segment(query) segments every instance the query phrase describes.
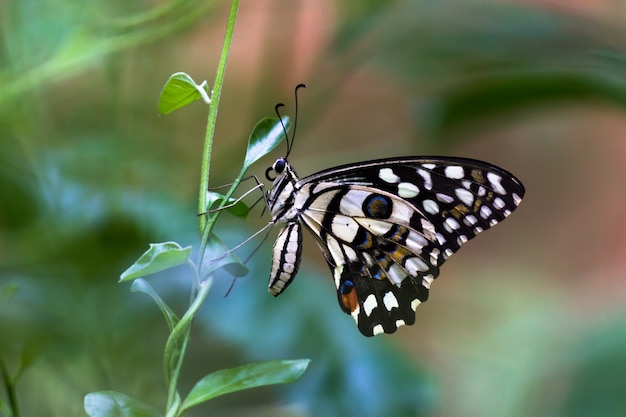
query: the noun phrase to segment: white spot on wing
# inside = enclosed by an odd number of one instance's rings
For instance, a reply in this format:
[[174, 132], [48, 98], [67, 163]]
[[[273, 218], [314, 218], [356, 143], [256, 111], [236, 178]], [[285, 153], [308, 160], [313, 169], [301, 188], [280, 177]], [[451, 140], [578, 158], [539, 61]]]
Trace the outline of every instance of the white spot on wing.
[[416, 276], [418, 272], [427, 272], [429, 269], [429, 265], [421, 259], [417, 257], [410, 257], [405, 263], [405, 267], [412, 276]]
[[413, 231], [410, 231], [406, 238], [406, 245], [412, 252], [417, 254], [421, 253], [423, 247], [427, 245], [428, 241], [421, 235]]
[[340, 264], [334, 268], [334, 275], [335, 285], [338, 290], [339, 288], [341, 279], [342, 273], [343, 275], [344, 264]]
[[521, 198], [517, 193], [513, 193], [512, 195], [514, 203], [517, 207], [520, 204], [522, 199]]
[[492, 210], [487, 206], [482, 205], [480, 209], [480, 215], [483, 219], [487, 219], [492, 214]]
[[412, 198], [416, 197], [419, 193], [419, 188], [414, 184], [407, 182], [403, 182], [398, 185], [398, 195], [403, 198]]
[[395, 174], [391, 168], [382, 168], [379, 172], [379, 178], [388, 183], [397, 183], [400, 181], [400, 177]]
[[385, 294], [383, 298], [383, 302], [387, 311], [391, 311], [393, 307], [394, 308], [398, 308], [399, 306], [397, 299], [394, 294], [390, 291]]
[[375, 335], [380, 334], [384, 332], [383, 326], [380, 324], [379, 324], [373, 327], [373, 335]]
[[424, 206], [425, 211], [431, 214], [437, 214], [439, 211], [439, 207], [438, 203], [432, 200], [428, 199], [427, 199], [422, 202], [423, 208]]
[[402, 281], [407, 277], [406, 273], [399, 265], [394, 263], [390, 267], [387, 272], [390, 281], [398, 286], [400, 285]]
[[456, 196], [467, 206], [472, 206], [473, 204], [474, 198], [473, 194], [469, 191], [465, 189], [461, 188], [459, 188], [455, 189], [455, 191]]
[[448, 232], [452, 232], [460, 228], [460, 224], [454, 218], [450, 217], [445, 219], [444, 223], [444, 227]]
[[449, 166], [445, 168], [445, 174], [448, 178], [455, 179], [460, 179], [464, 177], [464, 170], [462, 167], [458, 166]]
[[501, 184], [502, 178], [501, 176], [492, 172], [488, 172], [487, 174], [487, 178], [490, 183], [496, 192], [500, 194], [506, 194], [506, 190], [504, 188]]
[[501, 209], [505, 207], [505, 203], [501, 198], [497, 197], [496, 197], [493, 202], [494, 207], [498, 209]]
[[412, 300], [411, 305], [412, 310], [415, 311], [417, 307], [421, 302], [420, 300], [416, 298], [417, 299]]
[[376, 308], [378, 304], [377, 303], [376, 298], [373, 294], [369, 294], [363, 303], [363, 307], [365, 315], [369, 317], [371, 314], [374, 308]]
[[443, 202], [446, 203], [450, 203], [454, 202], [454, 198], [446, 194], [441, 193], [437, 193], [436, 196], [438, 200]]
[[430, 172], [427, 171], [423, 169], [418, 169], [417, 172], [423, 179], [424, 181], [424, 188], [428, 190], [432, 190], [432, 180]]
[[475, 216], [470, 214], [464, 217], [463, 221], [466, 225], [471, 226], [477, 223], [478, 220], [477, 219]]
[[423, 276], [422, 284], [425, 288], [430, 289], [430, 287], [434, 279], [434, 277], [430, 274]]
[[435, 265], [436, 265], [439, 257], [440, 253], [439, 249], [435, 248], [433, 248], [430, 254], [431, 258], [431, 263]]

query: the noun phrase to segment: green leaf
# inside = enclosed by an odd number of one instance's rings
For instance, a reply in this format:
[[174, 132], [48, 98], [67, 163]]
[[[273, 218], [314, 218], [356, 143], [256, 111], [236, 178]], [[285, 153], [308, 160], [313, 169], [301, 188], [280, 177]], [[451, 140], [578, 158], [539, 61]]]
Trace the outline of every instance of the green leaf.
[[[238, 217], [242, 218], [246, 218], [249, 211], [249, 207], [242, 201], [238, 201], [234, 198], [229, 198], [226, 204], [231, 206], [225, 209], [232, 214]], [[207, 212], [212, 208], [216, 208], [226, 197], [224, 195], [211, 191], [207, 191]]]
[[[243, 171], [247, 170], [252, 164], [273, 150], [285, 137], [285, 133], [283, 127], [278, 118], [266, 118], [258, 122], [250, 135], [244, 163], [243, 167]], [[288, 117], [283, 117], [283, 121], [285, 125], [286, 130], [289, 131], [291, 124]]]
[[301, 376], [308, 366], [310, 359], [296, 360], [273, 361], [250, 364], [235, 368], [219, 370], [206, 376], [197, 383], [185, 399], [181, 407], [182, 411], [221, 395], [256, 387], [293, 382]]
[[206, 81], [199, 85], [187, 74], [183, 72], [179, 72], [172, 75], [165, 84], [160, 94], [158, 104], [158, 111], [162, 114], [170, 113], [191, 103], [199, 99], [203, 99], [208, 105], [210, 102], [209, 94]]
[[120, 275], [120, 282], [136, 279], [151, 274], [158, 272], [183, 264], [187, 262], [191, 251], [191, 246], [183, 248], [177, 242], [164, 242], [162, 243], [150, 244], [150, 248], [132, 265]]
[[205, 266], [204, 270], [207, 275], [218, 269], [223, 268], [229, 273], [235, 277], [241, 277], [246, 275], [250, 272], [243, 262], [233, 252], [229, 252], [230, 249], [225, 245], [217, 235], [211, 234], [207, 242], [206, 249], [206, 254], [205, 258], [209, 264]]
[[167, 305], [146, 280], [140, 278], [135, 280], [134, 280], [131, 286], [131, 292], [141, 292], [146, 294], [152, 298], [159, 308], [163, 314], [169, 327], [170, 333], [174, 327], [179, 320], [177, 316], [169, 306]]
[[101, 391], [87, 394], [84, 399], [84, 408], [87, 414], [91, 417], [161, 417], [160, 413], [152, 407], [124, 394], [112, 391]]

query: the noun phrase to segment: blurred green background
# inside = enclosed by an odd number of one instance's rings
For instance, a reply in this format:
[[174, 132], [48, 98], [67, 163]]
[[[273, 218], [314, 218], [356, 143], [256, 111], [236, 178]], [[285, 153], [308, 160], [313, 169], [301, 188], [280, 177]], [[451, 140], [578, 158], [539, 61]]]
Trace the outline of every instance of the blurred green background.
[[[211, 184], [227, 184], [238, 172], [249, 132], [260, 118], [272, 115], [275, 102], [285, 101], [291, 111], [293, 87], [303, 81], [298, 136], [290, 160], [302, 176], [342, 163], [401, 155], [437, 154], [472, 157], [497, 164], [516, 174], [526, 184], [526, 199], [511, 219], [473, 241], [446, 263], [427, 303], [418, 309], [417, 323], [390, 336], [362, 338], [350, 317], [339, 311], [330, 274], [312, 238], [306, 235], [303, 269], [290, 289], [276, 300], [267, 293], [271, 238], [251, 261], [251, 275], [239, 280], [226, 299], [229, 277], [220, 277], [195, 326], [182, 384], [184, 390], [210, 371], [262, 359], [313, 358], [307, 373], [295, 384], [232, 394], [190, 411], [189, 416], [626, 416], [626, 190], [626, 8], [622, 1], [453, 1], [261, 0], [241, 2], [218, 118]], [[198, 247], [196, 201], [207, 108], [200, 103], [163, 117], [156, 110], [157, 95], [169, 75], [180, 70], [212, 85], [230, 4], [216, 1], [144, 1], [4, 0], [0, 8], [0, 366], [7, 375], [23, 369], [16, 388], [22, 416], [82, 416], [83, 395], [96, 390], [118, 390], [163, 409], [166, 397], [160, 360], [167, 330], [158, 310], [145, 295], [130, 293], [128, 284], [117, 284], [118, 275], [154, 241], [173, 240]], [[190, 283], [188, 270], [181, 268], [150, 280], [180, 313], [186, 305]], [[246, 222], [224, 216], [218, 234], [231, 245], [240, 242], [269, 221], [258, 209]], [[258, 176], [274, 161], [271, 155], [255, 167]], [[0, 384], [0, 400], [7, 401], [4, 384]]]

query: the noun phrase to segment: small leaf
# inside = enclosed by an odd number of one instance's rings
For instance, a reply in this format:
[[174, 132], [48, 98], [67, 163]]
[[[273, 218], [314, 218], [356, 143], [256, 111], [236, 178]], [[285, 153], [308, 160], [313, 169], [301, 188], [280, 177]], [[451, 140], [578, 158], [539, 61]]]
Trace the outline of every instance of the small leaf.
[[182, 411], [221, 395], [246, 389], [263, 386], [293, 382], [299, 378], [306, 369], [311, 360], [295, 360], [273, 361], [250, 364], [235, 368], [219, 370], [206, 376], [195, 385], [184, 401], [181, 407]]
[[222, 268], [235, 277], [241, 277], [246, 275], [250, 272], [243, 262], [233, 252], [229, 252], [230, 249], [225, 245], [217, 235], [211, 234], [207, 242], [205, 259], [208, 259], [209, 265], [206, 265], [206, 273], [207, 275], [216, 270]]
[[[252, 164], [270, 152], [284, 139], [285, 135], [282, 124], [278, 118], [266, 118], [258, 122], [250, 135], [244, 163], [243, 167], [243, 171], [247, 170]], [[288, 117], [282, 117], [287, 131], [291, 128], [291, 124]]]
[[84, 408], [87, 414], [91, 417], [161, 417], [161, 415], [157, 410], [150, 406], [124, 394], [112, 391], [101, 391], [87, 394], [84, 399]]
[[[234, 204], [226, 209], [232, 214], [238, 217], [242, 218], [246, 218], [249, 211], [249, 207], [242, 200], [238, 201], [234, 198], [229, 198], [226, 204], [229, 205]], [[211, 191], [207, 191], [207, 212], [212, 208], [216, 208], [226, 197], [221, 194]]]
[[169, 77], [160, 94], [158, 104], [158, 111], [162, 114], [170, 113], [191, 103], [199, 99], [203, 99], [207, 104], [211, 102], [208, 93], [208, 89], [206, 85], [206, 81], [199, 85], [187, 74], [183, 72], [178, 72]]
[[131, 292], [141, 292], [146, 294], [152, 298], [159, 308], [163, 314], [169, 327], [170, 333], [177, 323], [178, 323], [179, 319], [173, 311], [162, 299], [149, 283], [145, 280], [141, 278], [134, 280], [131, 286]]
[[120, 282], [131, 280], [155, 273], [186, 263], [189, 257], [191, 250], [191, 246], [183, 248], [176, 242], [164, 242], [162, 243], [150, 244], [150, 248], [132, 265], [120, 275]]

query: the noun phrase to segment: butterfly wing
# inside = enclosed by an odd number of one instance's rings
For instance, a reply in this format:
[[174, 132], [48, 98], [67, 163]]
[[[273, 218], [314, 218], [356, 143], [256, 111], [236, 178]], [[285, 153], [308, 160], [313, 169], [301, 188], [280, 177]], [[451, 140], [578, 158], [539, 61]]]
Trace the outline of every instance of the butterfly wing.
[[524, 186], [511, 174], [493, 165], [469, 159], [428, 157], [380, 160], [338, 167], [301, 179], [296, 185], [295, 207], [300, 212], [303, 224], [315, 234], [333, 274], [341, 308], [355, 319], [360, 331], [367, 336], [383, 333], [392, 333], [401, 325], [414, 323], [416, 306], [427, 300], [430, 285], [439, 273], [439, 267], [463, 244], [504, 219], [518, 206], [524, 194]]

